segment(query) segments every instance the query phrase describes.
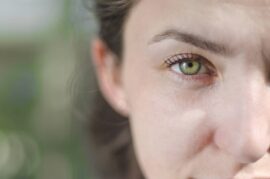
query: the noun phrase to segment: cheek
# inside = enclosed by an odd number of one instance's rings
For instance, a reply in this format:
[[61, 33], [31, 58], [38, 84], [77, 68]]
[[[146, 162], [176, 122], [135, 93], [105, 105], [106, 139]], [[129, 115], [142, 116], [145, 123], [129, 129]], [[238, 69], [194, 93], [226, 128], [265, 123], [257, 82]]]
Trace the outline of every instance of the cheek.
[[207, 124], [207, 118], [205, 110], [202, 108], [196, 108], [200, 105], [196, 102], [196, 106], [191, 103], [187, 103], [188, 99], [185, 99], [185, 94], [174, 96], [175, 93], [164, 87], [161, 91], [156, 85], [152, 86], [148, 83], [144, 83], [142, 90], [139, 89], [140, 93], [134, 91], [134, 93], [130, 94], [131, 98], [132, 106], [130, 118], [131, 126], [135, 145], [135, 149], [140, 163], [148, 178], [171, 178], [175, 176], [180, 176], [177, 173], [190, 158], [200, 151], [203, 146], [206, 145], [211, 135], [210, 128]]

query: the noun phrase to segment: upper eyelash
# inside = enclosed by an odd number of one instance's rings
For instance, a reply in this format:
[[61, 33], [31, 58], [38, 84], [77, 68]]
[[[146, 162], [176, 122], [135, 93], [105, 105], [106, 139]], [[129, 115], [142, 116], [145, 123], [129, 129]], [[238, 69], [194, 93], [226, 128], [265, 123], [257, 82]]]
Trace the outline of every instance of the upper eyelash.
[[185, 59], [195, 59], [197, 57], [204, 58], [200, 56], [200, 55], [188, 53], [182, 53], [184, 54], [179, 54], [173, 55], [166, 59], [164, 63], [169, 66], [171, 66]]

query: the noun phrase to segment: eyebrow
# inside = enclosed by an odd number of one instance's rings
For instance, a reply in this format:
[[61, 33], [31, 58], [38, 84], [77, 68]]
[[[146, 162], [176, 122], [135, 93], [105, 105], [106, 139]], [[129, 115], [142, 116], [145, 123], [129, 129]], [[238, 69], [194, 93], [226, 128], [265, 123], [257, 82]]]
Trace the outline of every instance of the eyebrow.
[[149, 44], [157, 43], [166, 39], [173, 39], [187, 43], [199, 48], [212, 52], [219, 55], [228, 56], [232, 55], [232, 50], [227, 47], [226, 45], [213, 42], [209, 40], [204, 39], [201, 37], [200, 36], [189, 33], [186, 33], [178, 31], [174, 29], [169, 29], [171, 30], [166, 30], [166, 31], [154, 36], [151, 40]]

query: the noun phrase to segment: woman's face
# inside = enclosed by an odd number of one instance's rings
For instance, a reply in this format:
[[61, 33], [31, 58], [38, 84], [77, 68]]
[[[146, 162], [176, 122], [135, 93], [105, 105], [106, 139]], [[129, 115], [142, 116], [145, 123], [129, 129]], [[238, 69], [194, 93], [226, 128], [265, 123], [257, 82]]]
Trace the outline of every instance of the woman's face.
[[268, 152], [270, 141], [270, 0], [142, 0], [132, 9], [125, 25], [124, 40], [124, 51], [121, 77], [123, 84], [122, 88], [127, 104], [136, 154], [143, 172], [148, 179], [213, 178], [229, 178], [270, 177], [270, 158]]

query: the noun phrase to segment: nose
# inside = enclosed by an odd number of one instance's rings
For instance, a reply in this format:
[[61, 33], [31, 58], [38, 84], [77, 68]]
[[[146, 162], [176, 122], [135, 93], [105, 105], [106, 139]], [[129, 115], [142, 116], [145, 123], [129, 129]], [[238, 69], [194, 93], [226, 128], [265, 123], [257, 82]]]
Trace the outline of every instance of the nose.
[[236, 87], [226, 89], [226, 95], [223, 95], [223, 100], [222, 105], [223, 110], [221, 115], [219, 115], [219, 120], [214, 137], [214, 141], [219, 149], [231, 155], [237, 160], [242, 163], [252, 163], [256, 161], [266, 154], [269, 150], [270, 140], [270, 95], [268, 94], [270, 91], [269, 86], [267, 90], [265, 86], [256, 82], [250, 82], [234, 85]]

